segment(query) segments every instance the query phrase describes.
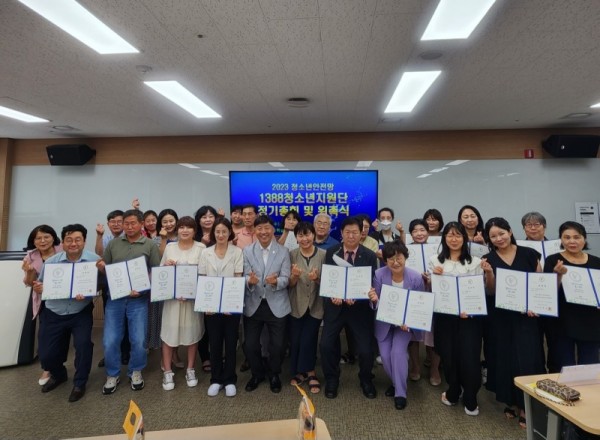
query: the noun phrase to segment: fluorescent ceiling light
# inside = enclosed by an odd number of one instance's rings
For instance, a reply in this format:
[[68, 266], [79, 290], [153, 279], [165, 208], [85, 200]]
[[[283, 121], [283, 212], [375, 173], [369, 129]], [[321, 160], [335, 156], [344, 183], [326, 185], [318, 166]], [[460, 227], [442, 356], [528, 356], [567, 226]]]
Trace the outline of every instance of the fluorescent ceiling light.
[[468, 38], [495, 2], [495, 0], [440, 0], [440, 1], [421, 39], [422, 40], [433, 40], [464, 39]]
[[457, 160], [450, 162], [445, 165], [451, 166], [455, 166], [460, 165], [469, 161], [470, 160]]
[[429, 176], [431, 176], [431, 174], [422, 174], [416, 177], [419, 178], [425, 178]]
[[199, 167], [189, 163], [179, 163], [179, 165], [192, 169], [199, 169]]
[[283, 163], [279, 162], [269, 162], [269, 165], [276, 168], [282, 168], [286, 166]]
[[122, 38], [87, 10], [74, 0], [19, 0], [20, 2], [65, 31], [100, 54], [138, 53], [139, 51]]
[[24, 122], [31, 123], [45, 123], [50, 121], [44, 119], [25, 113], [18, 111], [2, 106], [0, 106], [0, 115], [19, 120]]
[[220, 176], [220, 173], [209, 170], [199, 170], [202, 172], [207, 174], [212, 175]]
[[357, 168], [366, 168], [370, 167], [373, 161], [358, 161], [356, 165]]
[[278, 168], [278, 171], [290, 171], [290, 169], [288, 168]]
[[218, 176], [225, 179], [229, 179], [229, 176], [222, 175]]
[[600, 108], [600, 103], [598, 103], [593, 105], [592, 104], [591, 108]]
[[442, 168], [437, 168], [429, 171], [429, 173], [436, 173], [441, 172], [448, 169], [448, 167], [440, 167]]
[[426, 72], [405, 72], [402, 76], [396, 89], [384, 113], [411, 112], [422, 97], [427, 91], [442, 71], [428, 71]]
[[145, 81], [144, 83], [191, 114], [197, 118], [220, 118], [221, 116], [214, 111], [203, 102], [190, 92], [177, 81]]

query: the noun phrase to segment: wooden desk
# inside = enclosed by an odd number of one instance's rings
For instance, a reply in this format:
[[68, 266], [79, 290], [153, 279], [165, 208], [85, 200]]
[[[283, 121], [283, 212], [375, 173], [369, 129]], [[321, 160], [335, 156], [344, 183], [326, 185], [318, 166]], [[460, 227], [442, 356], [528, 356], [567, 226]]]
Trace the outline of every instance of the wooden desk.
[[[196, 438], [204, 438], [214, 440], [244, 439], [245, 440], [296, 440], [298, 425], [297, 419], [249, 423], [225, 425], [158, 431], [149, 431], [145, 433], [145, 440], [186, 440]], [[317, 440], [330, 440], [331, 438], [325, 422], [321, 419], [317, 418]], [[86, 437], [85, 440], [127, 440], [126, 433], [121, 434], [91, 437]]]
[[566, 406], [558, 404], [538, 396], [530, 385], [541, 379], [547, 378], [556, 380], [559, 374], [546, 374], [544, 375], [537, 375], [517, 377], [514, 380], [515, 385], [524, 391], [525, 401], [525, 409], [528, 421], [527, 426], [527, 436], [528, 440], [533, 440], [539, 436], [543, 438], [542, 433], [535, 428], [534, 423], [530, 423], [530, 417], [533, 413], [532, 408], [532, 397], [547, 407], [548, 411], [546, 438], [548, 440], [560, 439], [561, 433], [561, 424], [563, 417], [584, 430], [593, 434], [600, 435], [600, 384], [574, 386], [575, 389], [580, 392], [581, 396], [580, 400], [573, 406]]

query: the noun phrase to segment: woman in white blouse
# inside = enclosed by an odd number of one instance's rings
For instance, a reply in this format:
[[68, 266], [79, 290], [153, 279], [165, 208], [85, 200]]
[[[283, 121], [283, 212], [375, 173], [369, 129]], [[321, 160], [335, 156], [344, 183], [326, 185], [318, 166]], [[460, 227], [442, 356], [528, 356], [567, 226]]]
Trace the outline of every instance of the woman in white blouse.
[[[211, 314], [207, 313], [205, 317], [209, 339], [211, 368], [211, 384], [208, 389], [207, 396], [215, 397], [224, 386], [226, 397], [236, 396], [236, 352], [239, 326], [241, 315], [224, 313]], [[206, 249], [201, 255], [199, 267], [199, 274], [204, 276], [237, 277], [241, 276], [243, 272], [243, 251], [231, 242], [236, 238], [231, 223], [227, 218], [220, 217], [215, 220], [210, 235], [210, 241], [216, 244]], [[223, 346], [225, 351], [225, 359], [223, 362]]]

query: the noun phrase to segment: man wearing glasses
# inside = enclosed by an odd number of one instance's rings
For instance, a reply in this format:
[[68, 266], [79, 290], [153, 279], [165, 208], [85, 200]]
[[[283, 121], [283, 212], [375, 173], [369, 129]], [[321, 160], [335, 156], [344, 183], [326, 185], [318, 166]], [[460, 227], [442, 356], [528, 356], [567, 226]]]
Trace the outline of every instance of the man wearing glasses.
[[340, 243], [335, 239], [330, 236], [330, 230], [332, 221], [331, 217], [327, 214], [323, 213], [319, 213], [314, 217], [315, 236], [314, 245], [319, 248], [326, 250], [331, 247], [338, 244]]

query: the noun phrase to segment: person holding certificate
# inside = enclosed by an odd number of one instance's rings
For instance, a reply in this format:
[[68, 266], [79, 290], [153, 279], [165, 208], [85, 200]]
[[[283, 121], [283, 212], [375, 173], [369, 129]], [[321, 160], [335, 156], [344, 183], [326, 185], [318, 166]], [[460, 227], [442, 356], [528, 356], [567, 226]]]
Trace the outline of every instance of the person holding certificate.
[[[520, 426], [526, 428], [523, 392], [516, 387], [513, 381], [515, 377], [545, 373], [542, 344], [536, 315], [531, 312], [523, 313], [496, 308], [491, 323], [491, 342], [494, 347], [490, 347], [488, 362], [488, 376], [495, 381], [496, 399], [508, 405], [504, 411], [506, 418], [518, 418]], [[509, 224], [505, 219], [498, 217], [489, 219], [484, 228], [485, 241], [490, 243], [491, 252], [482, 257], [482, 267], [485, 273], [486, 288], [495, 294], [495, 275], [498, 268], [527, 272], [541, 272], [540, 254], [535, 250], [517, 245]]]
[[440, 211], [434, 208], [427, 210], [423, 216], [423, 220], [426, 222], [429, 236], [440, 236], [442, 232], [442, 228], [444, 227], [444, 221], [442, 215]]
[[[42, 393], [50, 392], [67, 380], [67, 371], [64, 365], [69, 349], [68, 341], [72, 335], [75, 352], [75, 372], [71, 394], [68, 398], [69, 402], [76, 402], [84, 396], [92, 362], [93, 344], [91, 337], [93, 322], [93, 304], [91, 296], [85, 296], [80, 292], [74, 291], [70, 299], [53, 299], [45, 301], [45, 306], [41, 312], [39, 339], [39, 354], [40, 360], [50, 373], [50, 378], [42, 387]], [[62, 231], [63, 251], [57, 253], [46, 260], [38, 281], [33, 281], [33, 289], [38, 294], [42, 294], [44, 289], [44, 275], [50, 264], [65, 263], [97, 262], [101, 257], [84, 249], [88, 230], [80, 224], [72, 224], [64, 227]], [[85, 278], [85, 271], [78, 272], [76, 276], [61, 277], [60, 273], [67, 273], [57, 267], [51, 284], [65, 284], [69, 291], [77, 281], [79, 286], [92, 285], [93, 294], [97, 293], [97, 271], [88, 271], [93, 278]]]
[[[378, 344], [385, 372], [392, 381], [392, 385], [386, 390], [385, 395], [389, 397], [394, 397], [394, 404], [396, 409], [403, 410], [407, 404], [408, 351], [408, 346], [413, 336], [418, 336], [419, 331], [414, 331], [405, 326], [398, 327], [385, 322], [376, 320], [374, 331]], [[424, 282], [422, 276], [417, 272], [405, 267], [405, 262], [408, 257], [408, 249], [400, 240], [393, 242], [385, 243], [381, 253], [385, 266], [377, 270], [373, 282], [374, 286], [369, 293], [369, 298], [375, 309], [384, 284], [408, 290], [424, 291]]]
[[315, 228], [311, 223], [301, 222], [296, 225], [294, 232], [299, 248], [290, 251], [291, 271], [289, 286], [290, 303], [292, 308], [290, 322], [290, 370], [293, 377], [290, 384], [299, 385], [306, 380], [310, 392], [314, 394], [319, 392], [321, 387], [315, 371], [318, 335], [323, 315], [323, 300], [319, 295], [319, 279], [326, 252], [314, 246]]
[[[167, 391], [174, 389], [174, 373], [171, 369], [174, 350], [181, 345], [187, 347], [187, 367], [185, 376], [187, 387], [195, 387], [198, 383], [194, 367], [198, 342], [204, 332], [203, 315], [194, 311], [194, 301], [179, 298], [175, 292], [176, 299], [165, 300], [162, 312], [162, 324], [160, 334], [162, 342], [162, 364], [164, 369], [162, 387]], [[198, 227], [196, 222], [191, 216], [185, 216], [178, 220], [176, 227], [178, 241], [167, 244], [161, 262], [161, 266], [188, 265], [198, 265], [202, 251], [206, 247], [201, 243], [193, 240]]]
[[[434, 313], [435, 335], [435, 349], [440, 355], [448, 388], [441, 396], [442, 403], [449, 406], [456, 405], [462, 392], [466, 415], [477, 416], [479, 412], [477, 401], [477, 394], [481, 385], [480, 364], [482, 329], [482, 317], [474, 316], [469, 317], [465, 313], [458, 316], [441, 313]], [[430, 258], [429, 265], [432, 273], [438, 275], [462, 276], [483, 274], [480, 259], [469, 254], [468, 237], [463, 225], [457, 222], [450, 222], [443, 228], [440, 254]]]
[[[131, 347], [130, 360], [128, 366], [128, 373], [132, 390], [141, 390], [144, 386], [142, 370], [147, 365], [147, 355], [145, 347], [145, 343], [148, 324], [148, 300], [146, 296], [150, 289], [140, 292], [133, 289], [128, 296], [115, 299], [109, 298], [105, 311], [104, 335], [103, 340], [107, 378], [106, 382], [103, 388], [103, 395], [115, 393], [118, 384], [121, 364], [120, 344], [124, 334], [124, 327], [127, 322]], [[160, 256], [156, 244], [142, 235], [143, 215], [140, 210], [127, 210], [123, 216], [124, 236], [117, 237], [110, 241], [105, 249], [103, 258], [98, 264], [99, 271], [106, 272], [105, 265], [130, 261], [140, 257], [144, 258], [147, 268], [160, 265]], [[127, 274], [123, 274], [123, 279], [114, 281], [130, 281]]]
[[[566, 300], [563, 286], [559, 285], [559, 305], [560, 313], [559, 318], [554, 320], [557, 334], [556, 347], [558, 363], [557, 367], [559, 371], [564, 366], [600, 363], [600, 308], [593, 306], [573, 303]], [[559, 235], [564, 251], [548, 256], [545, 261], [544, 272], [558, 272], [560, 285], [571, 268], [600, 269], [600, 258], [583, 251], [587, 249], [587, 234], [584, 226], [577, 222], [567, 221], [559, 226]], [[596, 294], [600, 286], [596, 284]]]
[[[226, 397], [233, 397], [237, 394], [236, 385], [237, 380], [236, 369], [236, 349], [241, 315], [225, 313], [205, 313], [205, 320], [206, 326], [209, 336], [211, 371], [210, 385], [208, 389], [208, 396], [215, 397], [224, 386]], [[225, 217], [216, 218], [210, 234], [210, 241], [216, 244], [204, 250], [200, 257], [198, 273], [202, 276], [235, 277], [241, 277], [243, 273], [243, 254], [241, 249], [233, 244], [235, 237], [231, 222]], [[223, 361], [223, 350], [226, 355]]]
[[464, 226], [469, 238], [469, 241], [481, 244], [485, 244], [483, 233], [484, 229], [484, 222], [480, 213], [474, 206], [469, 205], [465, 205], [460, 208], [458, 215], [458, 222]]
[[[49, 258], [62, 250], [60, 240], [55, 231], [51, 226], [45, 225], [39, 225], [33, 229], [29, 235], [26, 248], [27, 254], [23, 261], [22, 268], [24, 272], [24, 276], [23, 281], [26, 286], [31, 287], [41, 271], [43, 263]], [[42, 307], [41, 296], [32, 290], [31, 294], [33, 317], [34, 321], [40, 314]], [[39, 385], [42, 386], [46, 384], [50, 377], [50, 372], [42, 365], [42, 374], [38, 380]], [[35, 324], [31, 328], [33, 339], [35, 336]], [[40, 336], [38, 331], [38, 341]]]

